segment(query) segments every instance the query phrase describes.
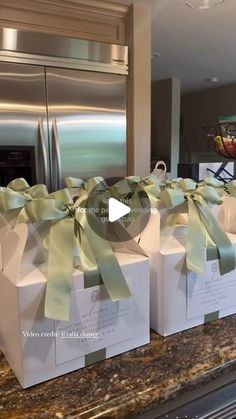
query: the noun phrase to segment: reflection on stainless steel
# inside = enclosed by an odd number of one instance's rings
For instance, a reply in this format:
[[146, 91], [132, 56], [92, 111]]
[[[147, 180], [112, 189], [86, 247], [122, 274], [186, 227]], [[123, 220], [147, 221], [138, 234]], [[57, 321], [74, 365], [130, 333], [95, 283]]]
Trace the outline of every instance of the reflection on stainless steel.
[[48, 174], [48, 173], [47, 152], [45, 134], [44, 133], [43, 122], [42, 118], [40, 118], [38, 127], [39, 131], [38, 130], [39, 136], [38, 156], [39, 160], [38, 162], [39, 172], [39, 178], [42, 179], [42, 183], [47, 184], [49, 183]]
[[[10, 111], [19, 112], [26, 111], [27, 113], [42, 112], [45, 110], [45, 105], [43, 106], [36, 106], [32, 104], [16, 104], [0, 102], [0, 109], [2, 112], [6, 111]], [[96, 107], [88, 106], [77, 106], [67, 105], [65, 104], [61, 106], [52, 106], [51, 109], [56, 112], [60, 112], [60, 111], [64, 112], [65, 110], [73, 112], [78, 112], [82, 110], [92, 111], [96, 111]], [[104, 112], [119, 113], [120, 113], [120, 109], [113, 109], [105, 108], [101, 107], [100, 110]]]
[[92, 71], [97, 71], [101, 72], [128, 75], [128, 66], [123, 64], [119, 62], [110, 64], [93, 61], [79, 59], [67, 58], [53, 57], [40, 55], [19, 53], [14, 51], [0, 49], [0, 61], [5, 62], [19, 63], [34, 65], [49, 66], [61, 68], [69, 68], [85, 70]]
[[85, 179], [93, 176], [116, 177], [126, 176], [126, 78], [122, 75], [80, 71], [68, 69], [46, 68], [35, 66], [0, 62], [0, 146], [29, 146], [34, 147], [37, 183], [47, 183], [49, 190], [54, 190], [60, 187], [64, 187], [64, 176], [71, 176], [80, 177]]
[[[42, 164], [42, 140], [46, 135], [46, 116], [47, 118], [45, 102], [46, 101], [45, 86], [45, 76], [43, 68], [24, 65], [20, 65], [5, 63], [0, 63], [0, 146], [30, 146], [34, 147], [35, 155], [36, 175], [38, 183], [44, 183], [46, 174]], [[45, 152], [47, 152], [47, 143], [44, 143]], [[39, 129], [39, 120], [41, 121], [40, 130]]]
[[57, 125], [57, 123], [55, 119], [52, 124], [52, 156], [53, 172], [54, 184], [54, 189], [60, 189], [61, 187], [61, 179], [62, 175], [61, 164], [61, 157], [59, 141]]
[[56, 118], [58, 137], [61, 153], [61, 166], [62, 172], [61, 185], [64, 186], [63, 180], [65, 176], [76, 176], [86, 178], [92, 176], [117, 177], [126, 175], [126, 81], [124, 77], [116, 75], [106, 75], [99, 73], [90, 73], [89, 78], [87, 72], [78, 72], [74, 70], [47, 69], [48, 114], [51, 125]]
[[2, 28], [2, 49], [11, 50], [16, 50], [17, 46], [17, 31], [16, 29], [8, 28]]
[[31, 32], [7, 28], [0, 28], [0, 48], [2, 57], [6, 56], [21, 60], [22, 58], [26, 62], [31, 59], [31, 64], [57, 65], [53, 60], [54, 56], [60, 64], [60, 60], [66, 59], [71, 62], [69, 63], [71, 68], [81, 65], [83, 69], [87, 65], [89, 70], [91, 65], [100, 67], [100, 71], [108, 71], [109, 66], [115, 69], [111, 72], [116, 71], [121, 74], [127, 74], [128, 68], [128, 50], [127, 46], [117, 45], [113, 45], [106, 43], [78, 39], [59, 36], [37, 32]]
[[112, 125], [115, 129], [115, 125], [117, 127], [124, 127], [124, 118], [126, 117], [125, 113], [120, 113], [120, 115], [111, 115], [104, 117], [97, 116], [91, 115], [92, 116], [88, 115], [86, 117], [82, 116], [75, 117], [75, 119], [70, 118], [72, 119], [63, 120], [59, 123], [62, 125], [66, 125], [71, 126], [69, 125], [85, 124], [85, 125], [92, 124], [101, 125], [99, 124], [105, 125], [103, 124]]

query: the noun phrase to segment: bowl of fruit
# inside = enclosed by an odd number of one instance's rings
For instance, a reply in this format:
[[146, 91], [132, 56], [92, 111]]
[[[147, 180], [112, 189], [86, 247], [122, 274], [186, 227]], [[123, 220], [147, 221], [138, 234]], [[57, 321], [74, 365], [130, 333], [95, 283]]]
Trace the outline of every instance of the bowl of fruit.
[[215, 149], [215, 151], [223, 157], [230, 159], [236, 159], [236, 122], [226, 122], [222, 123], [214, 124], [204, 126], [203, 129], [207, 136], [209, 146]]

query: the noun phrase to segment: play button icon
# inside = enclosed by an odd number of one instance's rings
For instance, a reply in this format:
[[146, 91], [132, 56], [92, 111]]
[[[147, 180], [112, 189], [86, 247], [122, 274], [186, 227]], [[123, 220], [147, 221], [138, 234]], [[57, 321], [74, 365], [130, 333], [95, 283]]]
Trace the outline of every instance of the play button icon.
[[84, 201], [80, 201], [80, 211], [86, 214], [86, 220], [93, 231], [102, 238], [112, 243], [129, 241], [133, 238], [137, 238], [148, 223], [151, 211], [151, 207], [149, 197], [145, 190], [140, 183], [136, 181], [136, 177], [128, 178], [112, 178], [106, 179], [105, 185], [102, 181], [94, 186], [89, 192]]
[[108, 218], [109, 222], [114, 222], [121, 218], [130, 213], [131, 209], [126, 205], [122, 203], [116, 199], [112, 198], [110, 198], [108, 202]]

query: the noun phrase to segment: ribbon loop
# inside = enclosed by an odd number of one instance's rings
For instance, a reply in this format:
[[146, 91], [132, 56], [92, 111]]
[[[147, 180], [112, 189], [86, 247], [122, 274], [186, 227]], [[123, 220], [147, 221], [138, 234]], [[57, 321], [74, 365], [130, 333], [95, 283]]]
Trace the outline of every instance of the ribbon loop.
[[7, 186], [7, 188], [11, 189], [17, 192], [24, 191], [29, 188], [30, 188], [29, 184], [27, 182], [24, 178], [18, 178], [10, 182]]
[[82, 179], [73, 177], [67, 177], [66, 176], [65, 181], [67, 188], [83, 188], [84, 186], [84, 181]]
[[148, 194], [149, 198], [156, 198], [156, 200], [160, 199], [161, 192], [162, 188], [161, 190], [162, 181], [156, 176], [151, 174], [151, 175], [144, 179], [143, 180], [141, 183], [142, 186], [146, 193]]
[[181, 205], [186, 202], [186, 199], [184, 193], [179, 190], [166, 188], [166, 189], [162, 190], [160, 195], [161, 199], [164, 203], [167, 208], [175, 208]]
[[96, 190], [96, 192], [99, 192], [106, 191], [107, 187], [107, 184], [103, 177], [95, 177], [91, 178], [86, 181], [81, 180], [83, 179], [71, 177], [65, 177], [65, 182], [67, 186], [67, 188], [72, 189], [78, 189], [78, 196], [82, 196], [83, 195], [88, 194], [94, 190]]
[[[73, 200], [68, 189], [66, 188], [59, 190], [52, 193], [48, 195], [49, 200], [50, 199], [54, 199], [58, 201], [60, 201], [66, 206], [72, 204], [73, 206]], [[47, 203], [47, 200], [46, 201]]]
[[197, 183], [193, 180], [189, 178], [184, 178], [186, 179], [182, 179], [179, 181], [177, 183], [180, 188], [181, 189], [186, 192], [189, 191], [195, 191], [197, 186]]
[[15, 209], [19, 209], [23, 208], [28, 201], [28, 198], [21, 193], [17, 192], [13, 190], [9, 189], [5, 188], [7, 189], [0, 190], [0, 212], [3, 213]]
[[211, 186], [215, 188], [223, 188], [224, 186], [224, 182], [219, 180], [216, 178], [212, 176], [205, 178], [205, 180], [199, 184], [202, 185], [200, 184]]
[[46, 185], [35, 185], [30, 187], [24, 178], [19, 178], [12, 181], [8, 184], [6, 188], [0, 188], [0, 212], [4, 213], [5, 212], [15, 209], [22, 209], [27, 203], [33, 199], [38, 199], [46, 197], [48, 193]]
[[[33, 223], [37, 223], [43, 221], [55, 221], [63, 219], [69, 215], [69, 210], [66, 203], [55, 199], [47, 198], [49, 199], [38, 199], [37, 201], [33, 200], [26, 204], [24, 208], [30, 222]], [[18, 223], [23, 222], [23, 221], [19, 215]]]
[[222, 204], [223, 200], [219, 195], [215, 188], [214, 187], [206, 185], [202, 186], [201, 186], [195, 191], [195, 195], [200, 195], [205, 201], [210, 203], [219, 205]]
[[30, 195], [32, 199], [37, 199], [46, 197], [48, 194], [47, 186], [43, 184], [38, 184], [26, 189], [25, 193], [26, 192], [29, 196]]

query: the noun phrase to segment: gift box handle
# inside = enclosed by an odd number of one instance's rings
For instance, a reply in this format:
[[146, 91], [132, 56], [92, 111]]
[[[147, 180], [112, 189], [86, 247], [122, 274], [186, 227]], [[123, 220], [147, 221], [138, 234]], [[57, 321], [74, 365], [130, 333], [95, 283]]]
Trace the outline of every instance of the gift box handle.
[[158, 169], [159, 166], [163, 166], [164, 168], [163, 172], [166, 173], [167, 171], [167, 167], [165, 162], [160, 160], [160, 161], [157, 162], [155, 166], [155, 169], [154, 170]]

